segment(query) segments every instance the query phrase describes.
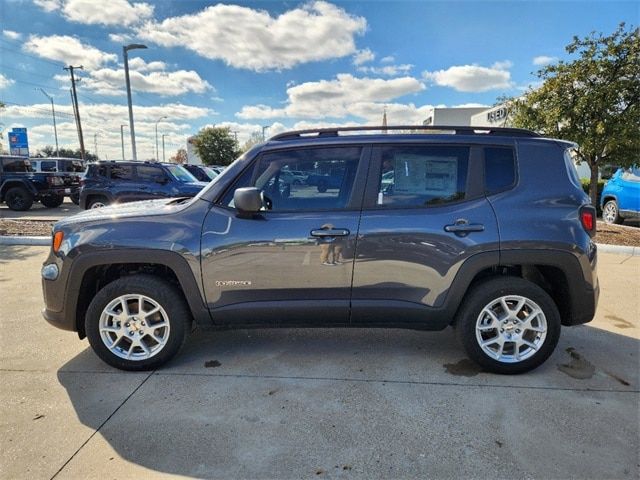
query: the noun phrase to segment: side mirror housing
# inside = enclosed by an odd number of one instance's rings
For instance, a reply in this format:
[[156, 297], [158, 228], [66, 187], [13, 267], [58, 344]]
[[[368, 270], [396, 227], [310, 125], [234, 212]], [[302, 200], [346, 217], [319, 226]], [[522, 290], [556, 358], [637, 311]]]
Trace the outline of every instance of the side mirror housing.
[[253, 214], [259, 212], [263, 207], [262, 196], [260, 190], [254, 187], [248, 187], [244, 188], [239, 188], [234, 191], [234, 204], [236, 209], [243, 214]]

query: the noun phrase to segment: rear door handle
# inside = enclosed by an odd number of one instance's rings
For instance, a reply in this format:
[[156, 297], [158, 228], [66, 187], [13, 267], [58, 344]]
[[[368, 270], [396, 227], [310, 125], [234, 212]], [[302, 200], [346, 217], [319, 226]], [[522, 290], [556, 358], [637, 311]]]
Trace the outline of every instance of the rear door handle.
[[443, 228], [447, 232], [453, 233], [459, 236], [465, 236], [469, 233], [474, 232], [481, 232], [485, 230], [484, 225], [480, 224], [473, 224], [469, 223], [467, 219], [459, 219], [453, 224], [447, 225]]
[[348, 236], [351, 232], [347, 229], [316, 229], [311, 231], [311, 236], [323, 238], [329, 237]]

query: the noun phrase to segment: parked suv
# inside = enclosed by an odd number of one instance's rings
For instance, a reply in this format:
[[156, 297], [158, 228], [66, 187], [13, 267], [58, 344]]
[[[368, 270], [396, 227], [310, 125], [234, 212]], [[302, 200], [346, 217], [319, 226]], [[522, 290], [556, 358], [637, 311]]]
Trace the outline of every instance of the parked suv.
[[31, 166], [34, 172], [65, 172], [65, 196], [68, 196], [77, 206], [79, 203], [79, 198], [80, 182], [84, 175], [86, 164], [84, 160], [74, 158], [54, 157], [49, 157], [45, 158], [30, 158]]
[[[245, 153], [194, 199], [166, 199], [86, 212], [63, 220], [53, 226], [53, 246], [42, 270], [45, 304], [44, 317], [52, 324], [87, 337], [97, 355], [111, 365], [128, 371], [158, 368], [176, 354], [194, 322], [202, 327], [233, 328], [266, 327], [386, 327], [433, 330], [454, 326], [468, 356], [490, 372], [519, 373], [537, 367], [553, 353], [562, 327], [592, 321], [600, 292], [596, 273], [595, 210], [582, 190], [568, 151], [576, 145], [565, 141], [544, 138], [526, 130], [455, 127], [415, 127], [416, 134], [368, 133], [369, 127], [290, 132], [278, 135]], [[342, 178], [321, 193], [315, 185], [282, 184], [281, 172], [291, 170]]]
[[622, 224], [625, 219], [636, 219], [640, 218], [640, 167], [635, 166], [625, 169], [618, 169], [607, 183], [602, 192], [601, 199], [602, 217], [605, 222], [611, 224]]
[[29, 159], [19, 156], [0, 155], [0, 202], [5, 202], [10, 209], [18, 211], [24, 211], [29, 210], [35, 201], [40, 201], [45, 207], [52, 208], [58, 207], [64, 200], [64, 196], [70, 194], [79, 184], [73, 175], [65, 173], [34, 172]]
[[161, 198], [186, 197], [193, 197], [207, 184], [199, 181], [186, 170], [177, 164], [167, 163], [145, 162], [100, 161], [90, 164], [83, 180], [80, 192], [80, 206], [84, 209], [100, 208], [110, 204]]

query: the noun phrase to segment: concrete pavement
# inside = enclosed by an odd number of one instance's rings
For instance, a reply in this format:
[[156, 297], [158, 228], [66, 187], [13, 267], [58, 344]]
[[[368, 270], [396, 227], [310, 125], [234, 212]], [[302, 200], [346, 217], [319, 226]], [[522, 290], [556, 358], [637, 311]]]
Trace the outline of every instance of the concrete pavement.
[[564, 328], [556, 353], [540, 368], [526, 375], [507, 377], [479, 372], [464, 356], [451, 331], [437, 332], [361, 329], [248, 330], [195, 333], [175, 360], [163, 370], [142, 374], [122, 373], [103, 364], [75, 334], [50, 327], [39, 315], [42, 303], [38, 270], [47, 253], [43, 247], [1, 246], [0, 255], [0, 478], [153, 478], [176, 476], [203, 478], [365, 478], [435, 477], [638, 478], [640, 383], [640, 257], [601, 254], [599, 269], [602, 292], [596, 320], [587, 326]]

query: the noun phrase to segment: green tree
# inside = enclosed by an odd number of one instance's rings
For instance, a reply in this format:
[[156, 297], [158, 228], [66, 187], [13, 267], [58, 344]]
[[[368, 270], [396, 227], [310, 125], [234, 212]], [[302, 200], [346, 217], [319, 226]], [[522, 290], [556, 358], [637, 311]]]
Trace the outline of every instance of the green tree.
[[542, 82], [541, 86], [532, 88], [522, 97], [509, 100], [510, 116], [515, 126], [535, 130], [549, 136], [573, 141], [579, 144], [577, 151], [578, 160], [587, 162], [590, 168], [590, 195], [592, 202], [596, 204], [599, 169], [604, 163], [625, 166], [638, 162], [640, 154], [640, 37], [638, 28], [627, 30], [622, 22], [617, 29], [610, 35], [592, 33], [584, 38], [574, 37], [572, 42], [565, 48], [568, 53], [578, 55], [575, 59], [546, 66], [536, 73]]
[[[52, 146], [45, 146], [36, 152], [33, 158], [40, 158], [53, 157], [57, 156], [65, 158], [82, 158], [80, 149], [75, 150], [67, 148], [59, 148], [58, 155], [56, 155], [56, 149]], [[85, 160], [90, 161], [96, 161], [100, 159], [96, 155], [89, 152], [85, 150]]]
[[205, 127], [198, 132], [191, 140], [197, 154], [205, 165], [228, 165], [234, 161], [239, 154], [236, 141], [228, 127]]

